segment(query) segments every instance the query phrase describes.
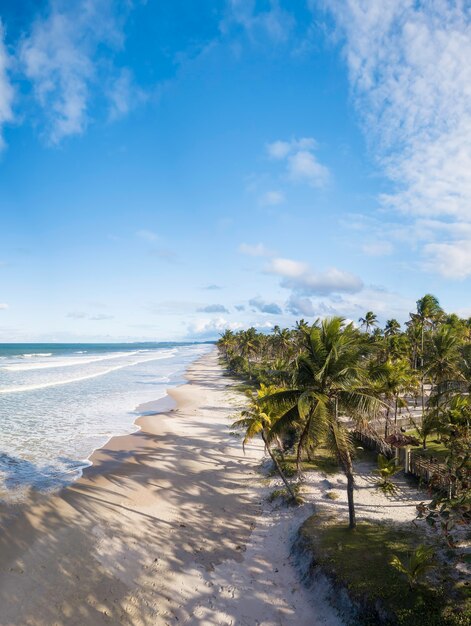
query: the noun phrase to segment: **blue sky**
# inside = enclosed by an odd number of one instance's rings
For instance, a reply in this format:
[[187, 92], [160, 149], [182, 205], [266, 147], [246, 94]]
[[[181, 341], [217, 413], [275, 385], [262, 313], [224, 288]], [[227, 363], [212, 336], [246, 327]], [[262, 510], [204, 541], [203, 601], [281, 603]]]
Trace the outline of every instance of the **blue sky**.
[[419, 296], [432, 291], [446, 309], [470, 316], [471, 234], [471, 11], [464, 3], [445, 0], [330, 0], [263, 1], [237, 0], [94, 0], [23, 2], [8, 0], [1, 5], [0, 92], [0, 341], [151, 340], [215, 338], [225, 327], [292, 325], [296, 319], [336, 314], [355, 320], [372, 308], [383, 322], [393, 316], [404, 322]]

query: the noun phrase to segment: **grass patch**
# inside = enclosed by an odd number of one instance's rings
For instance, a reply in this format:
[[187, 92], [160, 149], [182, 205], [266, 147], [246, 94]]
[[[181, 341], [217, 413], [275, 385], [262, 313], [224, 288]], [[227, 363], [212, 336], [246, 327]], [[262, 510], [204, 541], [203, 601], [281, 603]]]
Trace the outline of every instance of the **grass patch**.
[[287, 504], [293, 505], [294, 504], [303, 504], [304, 501], [300, 494], [301, 494], [301, 485], [297, 483], [290, 485], [294, 493], [296, 498], [294, 503], [291, 496], [285, 487], [273, 490], [266, 499], [271, 503], [275, 501], [280, 498]]
[[454, 588], [443, 564], [438, 570], [444, 581], [439, 584], [425, 580], [411, 591], [406, 577], [397, 572], [389, 563], [394, 554], [405, 563], [411, 551], [423, 542], [423, 536], [413, 530], [363, 522], [353, 531], [329, 519], [315, 515], [307, 519], [300, 530], [304, 545], [313, 552], [315, 562], [334, 578], [336, 582], [347, 589], [351, 598], [359, 607], [359, 621], [362, 625], [387, 624], [405, 626], [415, 626], [419, 624], [430, 626], [469, 626], [471, 622], [471, 608], [463, 592]]
[[337, 492], [333, 491], [329, 491], [325, 493], [325, 498], [326, 498], [333, 501], [338, 500], [340, 496]]
[[[333, 474], [339, 472], [339, 468], [338, 464], [327, 449], [319, 447], [313, 454], [311, 461], [303, 459], [301, 467], [302, 467], [302, 471], [312, 471], [314, 470], [321, 471], [328, 474]], [[296, 455], [285, 455], [284, 460], [280, 460], [280, 464], [286, 475], [291, 477], [297, 474]]]
[[[449, 450], [445, 446], [444, 444], [438, 441], [436, 433], [428, 436], [426, 440], [427, 448], [424, 450], [422, 446], [418, 447], [413, 447], [412, 451], [417, 454], [424, 458], [431, 458], [437, 459], [441, 462], [445, 462], [446, 458], [449, 454]], [[416, 437], [420, 439], [418, 436], [417, 431], [414, 429], [406, 432], [407, 435], [411, 435]]]

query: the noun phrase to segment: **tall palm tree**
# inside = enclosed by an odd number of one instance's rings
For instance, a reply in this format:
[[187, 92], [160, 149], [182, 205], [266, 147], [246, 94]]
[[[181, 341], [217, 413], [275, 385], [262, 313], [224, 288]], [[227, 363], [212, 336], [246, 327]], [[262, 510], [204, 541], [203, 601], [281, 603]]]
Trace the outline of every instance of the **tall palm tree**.
[[223, 352], [226, 357], [234, 346], [235, 344], [235, 337], [234, 333], [230, 329], [226, 329], [220, 336], [220, 338], [216, 344], [221, 348]]
[[444, 313], [439, 304], [438, 298], [431, 294], [427, 294], [417, 301], [417, 314], [411, 314], [411, 318], [417, 320], [420, 327], [421, 336], [420, 359], [420, 366], [422, 371], [421, 384], [421, 395], [422, 419], [424, 419], [425, 409], [425, 399], [424, 390], [425, 374], [424, 370], [425, 340], [425, 331], [427, 327], [433, 328], [434, 322]]
[[387, 403], [386, 412], [384, 437], [388, 435], [391, 411], [393, 412], [394, 424], [397, 425], [397, 415], [399, 406], [407, 406], [402, 395], [414, 391], [418, 385], [418, 380], [416, 375], [411, 368], [408, 360], [404, 359], [389, 359], [376, 370], [372, 375], [376, 383], [378, 393], [384, 396]]
[[384, 334], [386, 337], [390, 337], [398, 334], [401, 328], [400, 324], [396, 319], [392, 318], [392, 319], [386, 321], [385, 327], [384, 330]]
[[255, 395], [250, 392], [247, 393], [248, 401], [248, 407], [242, 411], [242, 418], [233, 423], [233, 427], [238, 428], [243, 428], [245, 433], [242, 445], [245, 453], [245, 445], [256, 436], [260, 434], [265, 446], [266, 450], [273, 462], [276, 469], [293, 501], [296, 501], [296, 496], [284, 473], [276, 456], [271, 449], [271, 442], [268, 436], [269, 430], [277, 419], [273, 409], [265, 408], [263, 409], [259, 401], [265, 396], [272, 393], [273, 389], [262, 385]]
[[356, 524], [354, 502], [354, 480], [352, 458], [352, 447], [349, 433], [339, 416], [346, 415], [355, 419], [363, 418], [377, 407], [378, 402], [367, 383], [364, 353], [364, 347], [353, 324], [346, 325], [342, 317], [335, 317], [321, 321], [320, 326], [314, 325], [308, 339], [306, 353], [299, 356], [295, 377], [295, 388], [278, 391], [261, 399], [262, 408], [273, 407], [281, 415], [270, 428], [269, 439], [296, 428], [298, 435], [298, 468], [301, 461], [303, 452], [309, 447], [315, 447], [322, 443], [326, 444], [334, 453], [347, 479], [347, 488], [350, 528], [354, 528]]
[[365, 328], [366, 332], [369, 332], [371, 328], [375, 327], [378, 323], [377, 320], [377, 316], [372, 311], [368, 311], [365, 315], [365, 317], [360, 317], [358, 321], [360, 322], [361, 326]]

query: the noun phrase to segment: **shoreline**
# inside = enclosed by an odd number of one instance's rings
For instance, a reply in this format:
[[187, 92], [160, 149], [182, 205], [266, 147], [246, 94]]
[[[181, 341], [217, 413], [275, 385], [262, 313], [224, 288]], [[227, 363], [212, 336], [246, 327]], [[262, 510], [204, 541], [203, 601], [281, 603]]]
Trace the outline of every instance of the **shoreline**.
[[103, 623], [118, 626], [166, 626], [170, 624], [207, 625], [211, 624], [282, 626], [338, 625], [334, 610], [319, 596], [314, 607], [290, 562], [291, 535], [294, 529], [291, 510], [279, 522], [262, 511], [266, 486], [262, 486], [258, 466], [265, 454], [261, 442], [254, 442], [244, 456], [240, 439], [231, 434], [230, 425], [244, 398], [234, 388], [235, 383], [220, 367], [215, 350], [192, 362], [185, 375], [187, 382], [168, 391], [175, 407], [162, 414], [139, 416], [140, 430], [113, 438], [93, 455], [94, 464], [86, 468], [82, 477], [53, 496], [34, 499], [25, 506], [0, 508], [0, 578], [1, 626], [96, 626]]

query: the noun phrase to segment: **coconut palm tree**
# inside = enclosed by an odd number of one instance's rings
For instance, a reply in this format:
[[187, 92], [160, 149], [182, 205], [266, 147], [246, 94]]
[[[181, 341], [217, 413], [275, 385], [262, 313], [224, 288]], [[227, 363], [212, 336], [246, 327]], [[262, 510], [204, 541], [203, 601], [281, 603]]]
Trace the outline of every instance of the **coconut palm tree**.
[[371, 328], [375, 327], [378, 323], [377, 320], [377, 316], [372, 311], [368, 311], [365, 315], [365, 317], [360, 317], [358, 321], [359, 321], [362, 327], [364, 327], [366, 332], [369, 332]]
[[350, 529], [356, 526], [354, 502], [354, 480], [352, 458], [352, 446], [349, 433], [340, 417], [344, 414], [360, 420], [378, 407], [378, 402], [367, 383], [364, 348], [356, 330], [351, 323], [347, 325], [341, 317], [322, 320], [320, 326], [314, 325], [308, 337], [306, 352], [299, 357], [295, 374], [295, 388], [278, 391], [261, 399], [261, 408], [273, 407], [280, 416], [273, 424], [268, 434], [269, 440], [294, 428], [297, 430], [297, 447], [298, 469], [300, 466], [303, 452], [322, 443], [328, 446], [334, 453], [347, 479], [347, 488]]
[[293, 501], [296, 501], [296, 496], [284, 473], [276, 456], [271, 449], [271, 442], [268, 436], [269, 430], [277, 419], [274, 411], [267, 408], [262, 408], [260, 401], [263, 397], [272, 393], [274, 388], [267, 387], [262, 385], [256, 394], [247, 393], [248, 401], [248, 407], [242, 411], [242, 418], [233, 423], [233, 427], [238, 428], [243, 428], [245, 433], [242, 445], [245, 453], [245, 445], [256, 436], [260, 434], [265, 446], [266, 450], [273, 462], [276, 469]]
[[396, 335], [400, 332], [400, 328], [401, 328], [400, 324], [396, 319], [392, 318], [392, 319], [386, 321], [386, 322], [384, 330], [384, 335], [387, 337], [395, 336]]
[[233, 348], [235, 344], [235, 337], [234, 333], [230, 329], [226, 329], [220, 336], [220, 338], [217, 343], [218, 347], [220, 347], [223, 352], [224, 356], [228, 356], [229, 353]]
[[394, 420], [394, 424], [397, 425], [397, 413], [400, 406], [406, 406], [403, 395], [414, 391], [418, 386], [419, 382], [416, 375], [411, 368], [407, 359], [390, 359], [370, 374], [375, 381], [378, 393], [384, 396], [387, 405], [386, 412], [384, 437], [388, 437], [391, 410], [393, 412]]

